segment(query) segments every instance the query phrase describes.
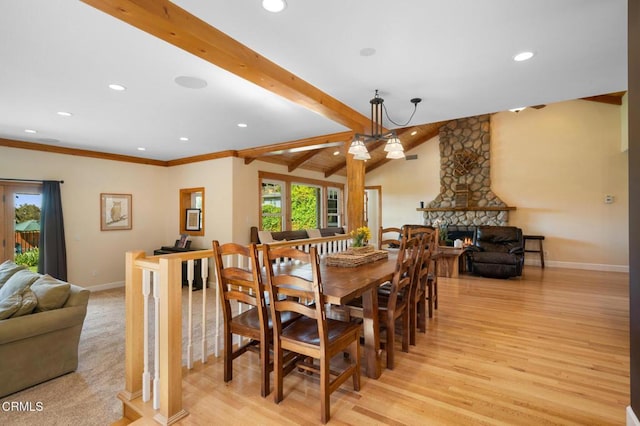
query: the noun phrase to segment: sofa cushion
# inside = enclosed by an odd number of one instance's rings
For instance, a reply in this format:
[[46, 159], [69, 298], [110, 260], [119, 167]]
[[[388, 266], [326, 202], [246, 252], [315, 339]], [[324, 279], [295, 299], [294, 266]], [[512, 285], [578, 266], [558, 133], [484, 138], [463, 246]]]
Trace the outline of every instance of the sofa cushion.
[[56, 279], [47, 274], [45, 274], [39, 278], [31, 285], [31, 289], [36, 295], [38, 302], [34, 312], [41, 312], [60, 308], [65, 304], [70, 292], [70, 284]]
[[22, 265], [16, 265], [12, 260], [8, 260], [0, 264], [0, 289], [4, 285], [11, 276], [20, 270], [26, 269], [26, 267]]
[[274, 242], [274, 240], [270, 231], [259, 230], [258, 232], [258, 236], [260, 243], [264, 244]]
[[309, 238], [320, 238], [322, 237], [320, 229], [307, 229], [306, 231]]
[[0, 289], [0, 300], [8, 297], [16, 293], [21, 294], [23, 290], [32, 285], [40, 276], [40, 275], [31, 271], [27, 269], [23, 269], [14, 273]]
[[22, 297], [20, 293], [16, 293], [11, 295], [0, 300], [0, 321], [8, 318], [12, 315], [19, 310], [22, 301]]
[[21, 295], [21, 303], [19, 309], [10, 317], [12, 318], [21, 317], [19, 316], [27, 315], [31, 314], [37, 306], [37, 298], [35, 294], [30, 288], [26, 288]]

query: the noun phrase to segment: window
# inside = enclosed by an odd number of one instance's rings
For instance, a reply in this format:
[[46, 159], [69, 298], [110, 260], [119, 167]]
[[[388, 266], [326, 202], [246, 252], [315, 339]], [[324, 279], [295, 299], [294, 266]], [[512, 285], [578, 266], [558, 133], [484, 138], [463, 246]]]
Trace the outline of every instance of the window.
[[38, 265], [40, 228], [40, 214], [42, 202], [42, 187], [38, 184], [4, 183], [0, 182], [0, 199], [3, 203], [0, 207], [0, 263], [8, 259], [13, 259], [16, 263], [24, 265], [35, 271]]
[[331, 188], [331, 187], [327, 189], [327, 227], [337, 227], [341, 226], [341, 220], [340, 222], [341, 212], [341, 190], [337, 188]]
[[291, 230], [300, 230], [318, 228], [321, 221], [321, 195], [322, 188], [317, 186], [298, 184], [291, 184]]
[[284, 183], [282, 182], [263, 180], [261, 184], [261, 229], [269, 231], [282, 231], [284, 221], [282, 205], [283, 206]]
[[264, 172], [259, 172], [261, 192], [260, 197], [260, 229], [271, 231], [298, 230], [342, 225], [343, 199], [342, 195], [344, 188], [342, 184]]

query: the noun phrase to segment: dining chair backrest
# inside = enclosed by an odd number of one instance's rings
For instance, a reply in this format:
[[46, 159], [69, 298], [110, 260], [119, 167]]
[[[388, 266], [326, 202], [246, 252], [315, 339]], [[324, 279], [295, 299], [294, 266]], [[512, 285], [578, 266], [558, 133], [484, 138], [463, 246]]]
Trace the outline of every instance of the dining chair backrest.
[[380, 227], [378, 237], [378, 249], [398, 249], [400, 245], [400, 238], [402, 235], [402, 229], [395, 227], [388, 227], [386, 228]]
[[[260, 324], [266, 324], [267, 318], [267, 309], [264, 296], [265, 288], [263, 283], [258, 260], [258, 255], [255, 243], [245, 246], [234, 243], [228, 243], [220, 245], [218, 241], [213, 241], [214, 260], [219, 290], [221, 297], [222, 308], [225, 321], [232, 320], [233, 312], [230, 301], [235, 301], [257, 307]], [[236, 265], [225, 267], [225, 259], [235, 261]]]
[[[266, 243], [263, 249], [266, 268], [267, 286], [271, 301], [270, 305], [272, 314], [274, 333], [279, 334], [282, 330], [281, 316], [283, 312], [293, 312], [316, 320], [318, 325], [318, 331], [321, 347], [327, 342], [327, 331], [326, 318], [319, 265], [319, 258], [316, 247], [310, 247], [309, 252], [305, 252], [291, 247], [272, 248]], [[279, 265], [275, 261], [281, 258], [287, 258], [299, 264], [308, 264], [310, 268], [309, 274], [305, 276], [291, 273], [285, 265]]]
[[415, 263], [419, 248], [419, 242], [418, 238], [406, 238], [404, 235], [401, 240], [395, 267], [394, 274], [391, 283], [391, 289], [387, 305], [387, 310], [393, 310], [398, 302], [399, 297], [408, 298], [410, 289], [414, 279], [413, 275], [415, 266]]

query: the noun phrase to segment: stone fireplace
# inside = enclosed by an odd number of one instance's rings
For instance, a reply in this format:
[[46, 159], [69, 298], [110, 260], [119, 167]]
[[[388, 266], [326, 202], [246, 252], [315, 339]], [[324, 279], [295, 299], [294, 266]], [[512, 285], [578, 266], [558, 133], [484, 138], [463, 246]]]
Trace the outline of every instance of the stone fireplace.
[[490, 170], [490, 115], [480, 115], [451, 121], [441, 127], [439, 135], [440, 141], [440, 194], [423, 208], [425, 225], [431, 225], [437, 218], [449, 224], [460, 225], [508, 225], [508, 212], [516, 208], [507, 206], [491, 189]]

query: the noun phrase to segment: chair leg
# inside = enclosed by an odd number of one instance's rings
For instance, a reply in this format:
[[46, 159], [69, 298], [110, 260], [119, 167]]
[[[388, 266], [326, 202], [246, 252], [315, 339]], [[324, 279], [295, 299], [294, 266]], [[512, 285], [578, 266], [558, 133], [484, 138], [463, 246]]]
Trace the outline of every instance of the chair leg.
[[233, 369], [232, 365], [233, 361], [232, 344], [232, 333], [228, 330], [224, 330], [224, 382], [228, 382], [232, 380], [233, 373]]
[[281, 347], [277, 342], [274, 345], [274, 388], [274, 402], [277, 403], [281, 402], [283, 398], [283, 378], [284, 374], [283, 367], [283, 351]]
[[426, 292], [421, 295], [420, 299], [417, 305], [417, 326], [421, 333], [426, 333], [426, 317], [425, 319], [426, 311]]
[[410, 311], [408, 305], [402, 315], [402, 321], [403, 325], [402, 334], [403, 334], [402, 339], [402, 348], [403, 352], [409, 352], [410, 324]]
[[410, 304], [410, 310], [409, 333], [409, 341], [411, 345], [416, 345], [416, 330], [418, 326], [418, 306], [419, 302], [413, 301]]
[[261, 396], [266, 397], [270, 392], [270, 380], [269, 357], [269, 348], [268, 339], [263, 337], [260, 346], [260, 351], [261, 373]]
[[394, 368], [394, 362], [395, 356], [394, 352], [395, 334], [395, 325], [393, 320], [389, 321], [388, 319], [386, 327], [386, 342], [385, 347], [387, 355], [387, 368], [392, 369]]
[[331, 381], [330, 372], [330, 359], [326, 359], [322, 358], [324, 359], [320, 359], [320, 391], [321, 413], [321, 420], [324, 425], [329, 421], [330, 417], [330, 379]]
[[433, 314], [433, 299], [434, 301], [433, 295], [434, 281], [429, 279], [427, 287], [428, 301], [428, 314], [429, 318], [432, 318]]
[[433, 283], [433, 289], [434, 305], [434, 309], [438, 310], [438, 283], [436, 278]]
[[360, 350], [359, 337], [350, 345], [349, 349], [349, 353], [351, 358], [351, 362], [355, 362], [355, 367], [353, 375], [353, 386], [355, 391], [360, 391]]

